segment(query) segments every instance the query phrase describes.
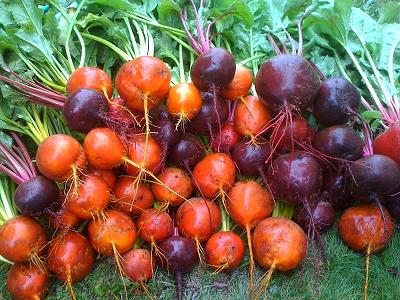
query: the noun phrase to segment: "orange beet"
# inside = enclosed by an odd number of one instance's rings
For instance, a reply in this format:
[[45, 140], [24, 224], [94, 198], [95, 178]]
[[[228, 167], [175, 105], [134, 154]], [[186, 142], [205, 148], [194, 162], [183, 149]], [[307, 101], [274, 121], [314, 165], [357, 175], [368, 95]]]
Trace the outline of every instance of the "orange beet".
[[86, 67], [81, 67], [75, 70], [68, 79], [66, 88], [67, 90], [67, 94], [70, 95], [76, 91], [83, 88], [93, 89], [102, 94], [106, 93], [109, 99], [112, 97], [113, 89], [111, 80], [107, 73], [102, 70], [98, 68], [84, 66]]
[[97, 177], [101, 179], [106, 183], [109, 188], [109, 189], [113, 189], [113, 188], [115, 185], [117, 179], [115, 170], [110, 169], [108, 170], [102, 170], [96, 169], [92, 167], [88, 167], [90, 168], [86, 171], [86, 176], [90, 177], [93, 176]]
[[229, 189], [233, 184], [235, 180], [236, 171], [235, 166], [231, 158], [227, 154], [221, 153], [210, 153], [195, 165], [193, 172], [193, 180], [196, 187], [200, 190], [204, 197], [210, 198], [214, 198], [218, 193], [222, 193]]
[[307, 237], [301, 227], [291, 220], [284, 218], [271, 217], [265, 219], [258, 224], [254, 230], [252, 236], [252, 240], [254, 256], [259, 265], [266, 269], [272, 269], [282, 271], [287, 271], [295, 269], [302, 261], [306, 255], [307, 249]]
[[250, 91], [253, 79], [253, 75], [249, 69], [241, 65], [237, 64], [235, 74], [233, 79], [222, 91], [222, 96], [229, 100], [233, 100], [237, 99], [241, 97], [245, 97]]
[[36, 261], [37, 257], [43, 254], [47, 241], [45, 232], [42, 226], [33, 218], [20, 215], [5, 222], [0, 228], [0, 255], [12, 262], [18, 263], [25, 262], [29, 260]]
[[86, 135], [83, 146], [87, 159], [90, 165], [97, 169], [101, 170], [106, 169], [111, 169], [118, 166], [122, 163], [122, 158], [126, 156], [126, 152], [123, 144], [118, 135], [112, 130], [108, 128], [94, 128]]
[[62, 182], [77, 176], [76, 173], [80, 170], [85, 169], [87, 163], [85, 154], [81, 145], [73, 137], [62, 134], [57, 134], [48, 137], [39, 145], [36, 156], [37, 165], [41, 173], [48, 178], [58, 182]]
[[201, 198], [191, 198], [180, 206], [177, 211], [176, 218], [179, 231], [183, 236], [194, 238], [196, 241], [201, 243], [206, 241], [211, 235], [217, 231], [221, 224], [221, 213], [219, 207], [214, 203], [208, 200]]
[[270, 113], [265, 105], [258, 97], [252, 96], [247, 96], [241, 101], [237, 105], [234, 116], [234, 123], [237, 130], [242, 136], [255, 136], [260, 133], [265, 126], [271, 121], [272, 117]]
[[57, 230], [63, 230], [73, 228], [75, 228], [80, 224], [81, 218], [80, 218], [68, 210], [65, 206], [61, 206], [57, 211], [53, 212], [50, 213], [49, 217], [49, 221], [52, 227]]
[[72, 193], [67, 195], [65, 205], [68, 210], [77, 216], [83, 219], [90, 219], [92, 218], [107, 207], [110, 200], [110, 192], [108, 187], [104, 180], [98, 177], [88, 177], [86, 176], [83, 180], [78, 189], [77, 193]]
[[[149, 136], [147, 146], [146, 145], [146, 139], [145, 135], [134, 135], [129, 141], [129, 159], [138, 165], [153, 173], [157, 173], [161, 170], [162, 164], [162, 148], [157, 144], [153, 138]], [[135, 166], [127, 163], [126, 170], [129, 175], [136, 176], [139, 174], [140, 170]]]
[[339, 220], [338, 227], [340, 236], [347, 245], [352, 249], [359, 252], [363, 252], [369, 250], [370, 253], [374, 253], [378, 252], [388, 244], [393, 234], [393, 225], [391, 217], [386, 208], [383, 208], [384, 215], [386, 220], [386, 232], [385, 229], [384, 223], [379, 209], [376, 204], [366, 204], [352, 207], [349, 208], [344, 211]]
[[43, 270], [37, 266], [33, 264], [27, 263], [17, 263], [13, 264], [8, 273], [7, 282], [7, 288], [11, 295], [13, 299], [24, 300], [35, 300], [44, 299], [48, 292], [48, 289], [50, 285], [50, 278], [48, 274], [47, 275], [47, 270]]
[[135, 226], [132, 220], [125, 214], [116, 210], [106, 210], [104, 218], [102, 218], [91, 220], [88, 226], [88, 232], [91, 243], [98, 253], [103, 255], [116, 257], [116, 253], [123, 254], [132, 248], [137, 238], [137, 234]]
[[125, 274], [128, 278], [134, 282], [139, 283], [143, 283], [149, 280], [153, 277], [155, 266], [155, 261], [151, 256], [150, 252], [145, 249], [133, 249], [123, 255], [122, 262], [122, 268]]
[[167, 95], [170, 87], [171, 73], [166, 64], [156, 57], [146, 56], [142, 56], [123, 64], [117, 74], [115, 80], [115, 86], [120, 96], [125, 102], [130, 109], [144, 111], [158, 105]]
[[137, 220], [137, 224], [140, 238], [144, 241], [150, 244], [161, 241], [173, 235], [173, 224], [172, 219], [167, 212], [163, 211], [158, 211], [154, 209], [147, 209], [141, 213]]
[[205, 247], [205, 259], [207, 263], [214, 268], [219, 269], [225, 270], [229, 270], [235, 268], [240, 264], [244, 257], [245, 247], [242, 239], [238, 235], [231, 231], [221, 231], [212, 235], [208, 240]]
[[[151, 189], [156, 200], [156, 201], [169, 203], [173, 206], [178, 206], [183, 203], [185, 198], [188, 199], [191, 195], [193, 191], [193, 185], [189, 176], [181, 169], [173, 167], [169, 167], [164, 169], [157, 177], [162, 183], [177, 193], [176, 195], [159, 183], [151, 183]], [[182, 196], [180, 198], [177, 194]]]
[[140, 213], [144, 210], [153, 206], [154, 199], [153, 195], [147, 185], [139, 183], [137, 186], [135, 183], [135, 178], [130, 177], [126, 176], [120, 176], [118, 179], [113, 191], [115, 197], [111, 204], [115, 208], [119, 210], [132, 217]]
[[171, 115], [176, 116], [181, 120], [191, 120], [197, 115], [201, 108], [202, 104], [202, 100], [201, 95], [198, 89], [191, 83], [179, 83], [172, 87], [169, 92], [167, 100], [167, 104], [168, 110]]

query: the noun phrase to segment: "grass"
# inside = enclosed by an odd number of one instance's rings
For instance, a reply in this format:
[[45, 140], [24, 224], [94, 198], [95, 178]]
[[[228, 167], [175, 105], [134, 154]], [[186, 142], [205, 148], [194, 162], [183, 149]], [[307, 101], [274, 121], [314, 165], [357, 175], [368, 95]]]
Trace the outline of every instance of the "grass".
[[[335, 227], [326, 234], [325, 238], [327, 261], [321, 274], [316, 280], [313, 268], [313, 259], [309, 256], [300, 269], [287, 273], [275, 273], [269, 287], [269, 299], [320, 299], [329, 300], [344, 299], [348, 300], [362, 299], [363, 295], [365, 256], [361, 254], [354, 253], [345, 246], [339, 238]], [[185, 276], [186, 295], [185, 299], [241, 300], [248, 298], [248, 261], [246, 260], [239, 268], [228, 274], [214, 274], [205, 267], [200, 266]], [[378, 254], [371, 257], [370, 264], [370, 276], [369, 299], [400, 299], [400, 235], [397, 230], [389, 246]], [[123, 286], [112, 259], [100, 258], [92, 273], [82, 281], [73, 286], [78, 299], [125, 299]], [[176, 299], [174, 280], [161, 270], [157, 270], [155, 278], [147, 284], [155, 299]], [[61, 282], [54, 282], [47, 298], [49, 300], [57, 300], [70, 299], [66, 288]], [[3, 264], [0, 267], [0, 299], [11, 299], [5, 287], [7, 266]], [[126, 281], [129, 299], [147, 299], [135, 285]], [[264, 272], [259, 267], [256, 271], [256, 278], [260, 278]]]

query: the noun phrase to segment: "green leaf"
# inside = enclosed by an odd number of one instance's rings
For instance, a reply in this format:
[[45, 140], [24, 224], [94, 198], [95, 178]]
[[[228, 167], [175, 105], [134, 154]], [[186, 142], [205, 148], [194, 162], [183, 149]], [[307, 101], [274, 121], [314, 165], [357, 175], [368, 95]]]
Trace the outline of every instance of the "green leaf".
[[34, 1], [26, 0], [12, 0], [9, 6], [9, 9], [12, 15], [15, 22], [18, 26], [21, 26], [31, 30], [34, 29], [38, 34], [43, 35], [42, 26], [42, 20], [43, 12], [35, 5]]
[[134, 10], [135, 6], [136, 5], [132, 4], [129, 0], [87, 0], [85, 3], [85, 5], [92, 4], [97, 4], [105, 6], [111, 7], [116, 10]]
[[157, 7], [158, 16], [160, 20], [161, 23], [170, 26], [175, 23], [177, 23], [177, 19], [180, 23], [179, 18], [179, 14], [181, 13], [181, 9], [180, 7], [175, 1], [171, 0], [161, 0], [161, 1]]
[[375, 110], [371, 110], [373, 111], [365, 111], [361, 113], [362, 118], [368, 122], [369, 120], [380, 119], [382, 118], [382, 116], [380, 112]]
[[18, 45], [23, 51], [28, 52], [31, 56], [35, 56], [35, 59], [40, 61], [43, 56], [45, 57], [47, 61], [52, 61], [52, 52], [50, 42], [40, 35], [35, 32], [30, 32], [20, 29], [11, 35], [18, 39]]
[[400, 23], [400, 2], [396, 1], [392, 1], [390, 2], [383, 2], [381, 5], [379, 15], [379, 22], [382, 23]]
[[253, 15], [247, 4], [240, 0], [236, 0], [232, 2], [232, 0], [215, 0], [214, 5], [215, 9], [213, 14], [215, 18], [219, 15], [226, 13], [230, 16], [236, 17], [239, 21], [244, 23], [248, 29], [252, 26], [254, 20]]

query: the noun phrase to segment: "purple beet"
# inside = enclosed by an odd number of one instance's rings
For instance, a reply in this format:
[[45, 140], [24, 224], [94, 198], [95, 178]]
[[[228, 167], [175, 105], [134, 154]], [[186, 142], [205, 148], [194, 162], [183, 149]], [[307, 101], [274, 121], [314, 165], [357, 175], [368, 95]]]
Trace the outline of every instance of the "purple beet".
[[177, 143], [182, 133], [181, 130], [176, 128], [175, 123], [172, 117], [169, 113], [165, 105], [160, 105], [155, 109], [151, 111], [151, 129], [152, 135], [158, 144], [162, 146], [165, 151], [169, 150], [171, 147]]
[[333, 225], [335, 218], [335, 212], [333, 206], [331, 202], [323, 201], [314, 202], [316, 201], [307, 202], [303, 205], [298, 206], [295, 211], [294, 218], [295, 222], [301, 226], [306, 232], [311, 232], [311, 234], [319, 234], [325, 232]]
[[318, 132], [313, 139], [312, 143], [315, 149], [329, 157], [334, 158], [351, 161], [355, 160], [361, 157], [364, 143], [359, 134], [350, 127], [345, 125], [336, 125], [334, 126], [328, 127]]
[[211, 92], [202, 92], [201, 95], [202, 95], [203, 103], [200, 112], [192, 119], [188, 125], [187, 130], [192, 133], [197, 135], [200, 134], [209, 134], [215, 130], [219, 130], [221, 126], [225, 123], [228, 117], [229, 112], [229, 108], [224, 99], [217, 95]]
[[331, 202], [335, 209], [340, 210], [347, 208], [351, 205], [351, 195], [350, 188], [351, 182], [348, 177], [341, 173], [335, 175], [335, 174], [328, 173], [324, 175], [324, 180], [322, 192], [320, 196], [322, 200]]
[[71, 129], [84, 133], [88, 133], [91, 129], [105, 125], [104, 124], [104, 118], [107, 114], [109, 109], [108, 102], [104, 96], [96, 91], [91, 89], [80, 89], [73, 93], [66, 100], [63, 109], [64, 118]]
[[231, 53], [222, 48], [210, 48], [209, 50], [201, 54], [192, 65], [191, 72], [191, 78], [194, 84], [199, 90], [208, 91], [217, 88], [222, 88], [229, 84], [233, 80], [236, 69], [236, 63]]
[[321, 85], [317, 96], [314, 103], [313, 113], [319, 123], [325, 126], [329, 126], [339, 124], [344, 124], [351, 120], [359, 109], [361, 101], [360, 95], [356, 88], [348, 81], [346, 79], [339, 77], [335, 77], [325, 80]]
[[234, 146], [231, 156], [237, 167], [242, 175], [249, 176], [256, 176], [264, 173], [267, 167], [266, 163], [271, 153], [271, 148], [269, 142], [261, 140], [259, 140], [257, 144], [249, 142], [248, 140], [242, 140]]
[[59, 194], [59, 190], [57, 184], [43, 176], [36, 176], [31, 179], [20, 184], [15, 191], [14, 198], [15, 203], [17, 207], [23, 215], [28, 216], [38, 216], [42, 214], [45, 209], [50, 207], [53, 203], [57, 201]]
[[311, 155], [304, 152], [296, 151], [290, 154], [282, 155], [275, 159], [269, 168], [267, 174], [267, 181], [271, 190], [276, 198], [296, 205], [313, 199], [318, 196], [322, 185], [322, 170], [316, 158]]
[[193, 134], [185, 133], [181, 135], [179, 141], [175, 145], [171, 147], [168, 156], [169, 161], [181, 168], [187, 168], [191, 169], [200, 161], [204, 154], [204, 149], [198, 140]]

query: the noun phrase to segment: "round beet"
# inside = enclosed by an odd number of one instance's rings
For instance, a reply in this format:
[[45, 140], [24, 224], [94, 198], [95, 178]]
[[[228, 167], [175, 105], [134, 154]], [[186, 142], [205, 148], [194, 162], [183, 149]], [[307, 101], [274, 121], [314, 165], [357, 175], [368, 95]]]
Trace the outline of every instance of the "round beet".
[[149, 280], [153, 277], [154, 269], [154, 261], [149, 251], [145, 249], [141, 249], [137, 248], [138, 249], [133, 249], [123, 255], [122, 260], [122, 268], [124, 275], [134, 282], [139, 283], [143, 283]]
[[74, 130], [85, 133], [89, 132], [91, 129], [102, 126], [103, 124], [102, 116], [105, 116], [109, 109], [107, 100], [104, 96], [95, 90], [89, 89], [80, 89], [69, 96], [65, 102], [63, 109], [63, 115], [69, 127]]
[[56, 183], [50, 180], [43, 176], [37, 176], [24, 182], [18, 186], [15, 192], [14, 196], [14, 200], [17, 207], [23, 215], [30, 216], [38, 216], [42, 214], [44, 210], [57, 200], [59, 194], [59, 190]]
[[320, 196], [322, 200], [331, 202], [335, 209], [343, 209], [348, 207], [351, 203], [351, 193], [350, 189], [351, 181], [348, 177], [341, 173], [337, 174], [328, 173], [324, 175], [322, 192]]
[[313, 113], [319, 123], [325, 126], [329, 126], [337, 124], [342, 124], [346, 123], [354, 116], [354, 112], [358, 111], [361, 101], [360, 95], [356, 88], [346, 79], [339, 77], [333, 77], [324, 81], [320, 87], [319, 91], [314, 103]]
[[331, 203], [326, 201], [320, 201], [318, 202], [310, 202], [296, 208], [294, 218], [295, 222], [301, 226], [305, 230], [310, 232], [319, 234], [326, 231], [333, 225], [335, 217], [335, 212]]
[[181, 168], [185, 168], [187, 167], [191, 169], [200, 161], [204, 154], [204, 149], [198, 140], [194, 135], [188, 133], [184, 133], [176, 144], [170, 149], [168, 158], [172, 163]]
[[294, 204], [300, 204], [313, 198], [318, 195], [322, 186], [322, 170], [317, 160], [312, 155], [298, 151], [291, 154], [282, 155], [275, 159], [272, 165], [268, 170], [267, 176], [269, 185], [275, 197], [281, 200]]
[[229, 111], [228, 106], [225, 100], [216, 94], [209, 92], [202, 92], [201, 94], [203, 101], [200, 112], [191, 120], [187, 127], [187, 130], [192, 133], [197, 135], [200, 134], [211, 134], [212, 131], [219, 130], [221, 126], [225, 123], [228, 117]]
[[400, 167], [400, 120], [394, 123], [387, 129], [382, 133], [377, 136], [373, 142], [373, 149], [375, 154], [380, 154], [385, 155], [389, 157], [395, 161]]
[[151, 111], [151, 129], [152, 135], [156, 142], [164, 148], [164, 150], [168, 150], [171, 147], [177, 143], [182, 133], [180, 129], [176, 127], [175, 123], [172, 117], [168, 112], [167, 107], [162, 104], [155, 109]]
[[352, 161], [361, 157], [364, 143], [359, 134], [350, 127], [345, 125], [336, 125], [334, 126], [328, 127], [322, 130], [316, 134], [312, 142], [315, 149], [324, 154], [330, 157], [345, 160]]
[[397, 193], [396, 193], [392, 195], [385, 197], [384, 202], [385, 206], [388, 210], [393, 219], [398, 223], [396, 224], [400, 224], [400, 192], [398, 188]]
[[271, 154], [271, 148], [269, 142], [260, 140], [259, 139], [258, 143], [253, 143], [247, 140], [242, 140], [234, 146], [231, 156], [237, 167], [242, 175], [249, 176], [256, 176], [263, 172], [266, 168], [266, 163]]
[[352, 180], [351, 190], [352, 194], [358, 198], [365, 199], [366, 196], [370, 200], [376, 201], [379, 196], [389, 195], [396, 191], [399, 186], [400, 170], [395, 161], [388, 157], [383, 155], [373, 155], [364, 157], [356, 161], [350, 165], [350, 170], [349, 175]]
[[224, 152], [228, 153], [241, 139], [241, 135], [238, 132], [235, 126], [232, 122], [227, 121], [225, 124], [223, 124], [220, 131], [218, 130], [215, 132], [213, 138], [211, 142], [211, 148], [212, 148], [214, 152]]
[[275, 108], [284, 107], [291, 109], [290, 105], [300, 109], [305, 109], [311, 105], [318, 92], [320, 85], [319, 77], [309, 62], [301, 56], [295, 55], [285, 55], [276, 56], [268, 60], [262, 64], [256, 76], [255, 85], [257, 93], [267, 105]]
[[213, 87], [222, 88], [228, 85], [233, 80], [236, 69], [236, 64], [234, 58], [231, 53], [230, 53], [224, 49], [215, 47], [210, 49], [199, 56], [193, 64], [191, 70], [191, 78], [195, 86], [202, 91], [207, 91]]

